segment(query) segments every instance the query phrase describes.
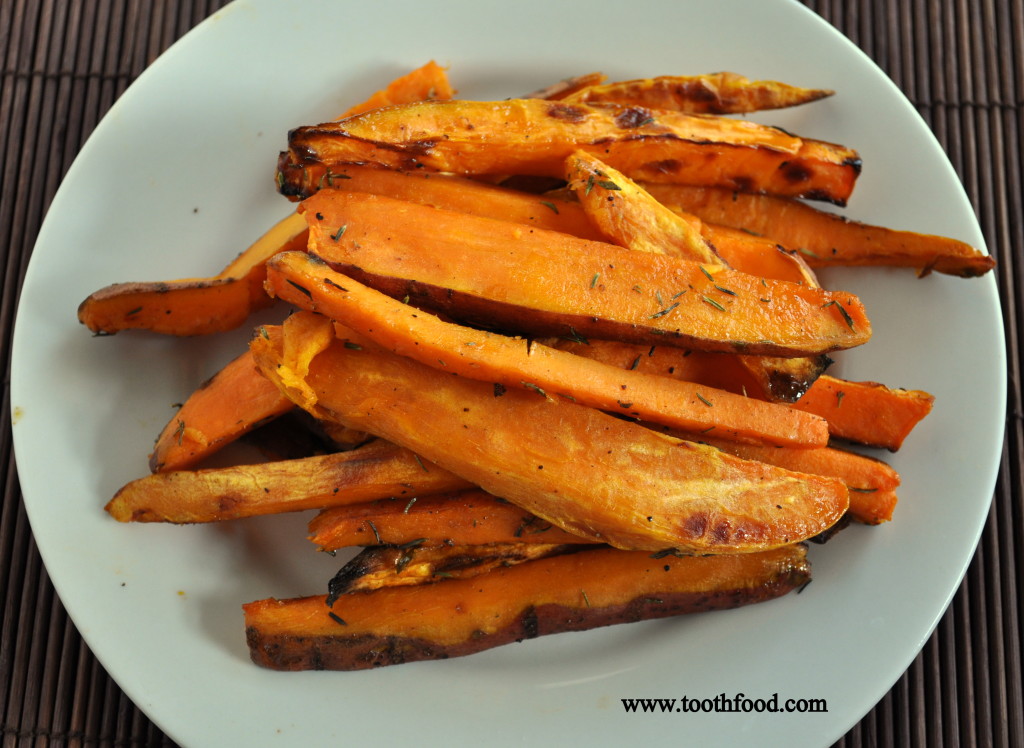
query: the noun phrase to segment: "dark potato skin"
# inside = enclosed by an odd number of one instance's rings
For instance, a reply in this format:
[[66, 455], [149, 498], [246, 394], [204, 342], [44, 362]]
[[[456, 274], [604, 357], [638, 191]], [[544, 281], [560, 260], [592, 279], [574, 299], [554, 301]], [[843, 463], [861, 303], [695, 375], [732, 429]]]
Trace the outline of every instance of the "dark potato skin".
[[[432, 585], [393, 588], [344, 596], [328, 609], [324, 596], [283, 600], [265, 599], [244, 606], [247, 640], [252, 659], [257, 665], [278, 670], [358, 670], [418, 661], [458, 657], [539, 636], [692, 613], [727, 609], [769, 600], [801, 587], [810, 580], [810, 569], [802, 544], [761, 553], [724, 556], [688, 557], [604, 549], [591, 550], [529, 562], [469, 579], [442, 581]], [[433, 605], [421, 608], [420, 597], [431, 599]]]

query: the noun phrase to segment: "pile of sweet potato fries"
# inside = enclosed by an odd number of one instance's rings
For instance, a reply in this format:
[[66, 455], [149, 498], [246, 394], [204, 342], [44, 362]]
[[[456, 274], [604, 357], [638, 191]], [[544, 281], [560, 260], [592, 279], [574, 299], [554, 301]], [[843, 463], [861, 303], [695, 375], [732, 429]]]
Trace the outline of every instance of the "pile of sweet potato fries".
[[[519, 98], [493, 102], [456, 100], [445, 70], [431, 61], [330, 122], [293, 130], [277, 165], [277, 186], [298, 208], [211, 279], [109, 285], [81, 303], [78, 319], [99, 335], [135, 328], [171, 335], [211, 335], [243, 325], [254, 310], [284, 302], [280, 325], [259, 325], [247, 350], [192, 393], [157, 438], [148, 475], [123, 486], [106, 507], [117, 521], [196, 523], [313, 509], [309, 540], [324, 552], [360, 548], [318, 596], [245, 604], [246, 634], [254, 662], [275, 669], [353, 669], [462, 655], [538, 635], [754, 603], [783, 595], [810, 580], [805, 541], [825, 539], [851, 521], [874, 525], [891, 519], [900, 478], [886, 463], [836, 445], [850, 443], [896, 450], [933, 405], [930, 394], [828, 376], [829, 353], [864, 344], [872, 335], [868, 314], [854, 294], [821, 287], [813, 271], [819, 267], [886, 265], [972, 277], [992, 269], [990, 257], [954, 239], [865, 225], [810, 206], [814, 200], [845, 206], [861, 168], [857, 151], [740, 119], [734, 115], [813, 102], [832, 93], [724, 73], [607, 83], [599, 73], [566, 80]], [[225, 446], [288, 419], [305, 429], [303, 456], [212, 468], [203, 461]]]

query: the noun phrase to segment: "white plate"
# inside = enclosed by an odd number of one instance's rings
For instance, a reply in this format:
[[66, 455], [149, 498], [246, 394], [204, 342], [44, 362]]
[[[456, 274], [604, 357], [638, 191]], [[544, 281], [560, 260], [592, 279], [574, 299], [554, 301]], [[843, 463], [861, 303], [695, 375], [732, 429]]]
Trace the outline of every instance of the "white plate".
[[[250, 599], [320, 593], [337, 564], [304, 541], [307, 514], [206, 527], [127, 526], [110, 521], [101, 508], [120, 485], [147, 472], [146, 454], [177, 400], [242, 348], [247, 332], [205, 340], [172, 340], [138, 333], [95, 339], [76, 322], [76, 306], [89, 292], [114, 281], [163, 279], [213, 273], [290, 208], [274, 191], [273, 166], [290, 127], [327, 119], [399, 74], [432, 58], [450, 66], [450, 75], [465, 97], [504, 98], [573, 74], [602, 70], [614, 78], [725, 70], [839, 91], [832, 99], [760, 118], [802, 134], [856, 146], [866, 164], [848, 215], [883, 224], [983, 242], [972, 211], [943, 152], [908, 102], [863, 54], [805, 8], [787, 0], [709, 0], [557, 3], [527, 0], [508, 6], [449, 0], [434, 3], [244, 0], [215, 15], [173, 47], [119, 100], [86, 144], [51, 206], [25, 282], [15, 337], [12, 397], [18, 466], [35, 538], [61, 598], [89, 645], [131, 698], [183, 745], [380, 743], [406, 739], [455, 745], [517, 743], [648, 743], [824, 745], [838, 738], [880, 699], [910, 663], [944, 611], [973, 553], [989, 505], [1001, 443], [1005, 383], [1001, 325], [994, 277], [972, 280], [872, 269], [828, 273], [827, 283], [861, 294], [875, 323], [875, 339], [841, 359], [842, 374], [935, 393], [936, 409], [891, 461], [905, 479], [894, 523], [876, 528], [854, 527], [812, 553], [816, 581], [801, 594], [740, 610], [549, 637], [455, 660], [411, 664], [372, 672], [283, 674], [258, 669], [247, 660], [240, 605]], [[711, 698], [722, 694], [827, 700], [827, 714], [626, 714], [621, 698]]]

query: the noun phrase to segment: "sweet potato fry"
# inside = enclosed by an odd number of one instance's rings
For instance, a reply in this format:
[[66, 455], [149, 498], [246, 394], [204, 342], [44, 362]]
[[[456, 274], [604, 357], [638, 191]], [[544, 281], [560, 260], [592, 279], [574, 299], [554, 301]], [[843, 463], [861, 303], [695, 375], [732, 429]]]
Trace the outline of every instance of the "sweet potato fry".
[[285, 369], [283, 353], [288, 344], [277, 329], [253, 338], [251, 346], [262, 372], [317, 417], [339, 420], [406, 447], [497, 496], [504, 498], [569, 532], [628, 549], [658, 550], [671, 547], [700, 552], [748, 552], [788, 544], [817, 534], [835, 522], [848, 507], [848, 489], [838, 481], [800, 474], [730, 457], [713, 448], [674, 439], [581, 405], [520, 390], [497, 392], [492, 385], [445, 374], [405, 358], [336, 341], [314, 358], [300, 388], [284, 384], [300, 378]]
[[590, 104], [607, 103], [623, 106], [638, 106], [653, 109], [681, 111], [692, 114], [738, 114], [789, 107], [811, 102], [833, 95], [831, 90], [802, 88], [775, 81], [760, 80], [754, 81], [731, 71], [690, 76], [663, 76], [647, 79], [632, 80], [588, 86], [562, 99], [569, 102]]
[[279, 670], [329, 669], [354, 670], [415, 661], [466, 655], [523, 639], [567, 631], [583, 630], [617, 623], [737, 607], [776, 598], [809, 582], [810, 569], [803, 546], [791, 546], [756, 554], [681, 558], [669, 556], [653, 559], [650, 553], [597, 549], [532, 561], [467, 579], [444, 580], [435, 584], [394, 588], [346, 595], [328, 608], [325, 595], [287, 600], [265, 599], [244, 605], [246, 639], [255, 664]]
[[540, 544], [593, 543], [594, 539], [582, 538], [558, 528], [519, 507], [476, 488], [471, 488], [453, 492], [428, 494], [412, 498], [393, 498], [326, 509], [315, 516], [309, 523], [309, 539], [322, 551], [335, 551], [346, 547], [379, 545], [402, 546], [423, 542], [432, 545]]
[[659, 203], [639, 187], [635, 182], [603, 162], [597, 156], [584, 151], [577, 151], [566, 158], [565, 177], [568, 188], [574, 191], [585, 213], [606, 240], [636, 251], [670, 255], [708, 264], [727, 265], [724, 260], [704, 235], [700, 220], [687, 220]]
[[825, 376], [819, 379], [793, 407], [806, 412], [818, 414], [828, 420], [831, 436], [857, 443], [897, 451], [905, 439], [918, 423], [931, 412], [934, 396], [924, 391], [895, 389], [873, 382], [853, 382]]
[[348, 451], [296, 459], [210, 469], [161, 472], [132, 481], [120, 489], [105, 508], [119, 522], [203, 523], [253, 516], [355, 504], [390, 497], [408, 498], [421, 493], [431, 493], [469, 487], [467, 482], [397, 446], [381, 441], [375, 441]]
[[367, 592], [379, 589], [427, 584], [449, 579], [463, 579], [485, 574], [492, 570], [575, 551], [588, 546], [570, 545], [514, 543], [461, 546], [431, 546], [421, 543], [415, 543], [402, 547], [367, 547], [352, 559], [333, 577], [328, 586], [327, 606], [331, 606], [339, 596], [357, 592]]
[[163, 334], [181, 336], [204, 335], [237, 328], [243, 323], [250, 313], [270, 303], [262, 290], [262, 277], [257, 273], [250, 278], [216, 278], [162, 282], [118, 283], [107, 286], [91, 294], [79, 305], [78, 320], [97, 335], [111, 335], [127, 329], [141, 329]]
[[994, 259], [962, 241], [946, 237], [897, 230], [856, 222], [796, 201], [776, 198], [765, 195], [748, 195], [726, 189], [676, 186], [655, 183], [645, 185], [662, 204], [697, 215], [707, 222], [750, 231], [771, 238], [792, 250], [800, 250], [811, 267], [846, 266], [898, 266], [915, 268], [921, 276], [933, 271], [964, 277], [977, 277], [994, 268]]
[[389, 350], [445, 372], [511, 388], [527, 389], [565, 397], [581, 404], [699, 434], [713, 429], [722, 438], [764, 444], [798, 446], [824, 446], [828, 440], [827, 422], [791, 408], [685, 382], [617, 368], [518, 337], [510, 337], [450, 323], [387, 296], [333, 270], [312, 255], [294, 252], [279, 254], [268, 263], [267, 292], [300, 307], [326, 315]]
[[290, 133], [289, 149], [279, 164], [321, 162], [331, 167], [345, 163], [373, 163], [397, 169], [421, 169], [467, 175], [503, 174], [561, 177], [564, 159], [577, 149], [600, 152], [605, 161], [635, 179], [673, 183], [714, 185], [747, 191], [826, 200], [843, 206], [849, 198], [861, 166], [857, 152], [834, 144], [791, 136], [778, 129], [738, 120], [632, 108], [601, 107], [530, 99], [517, 99], [498, 102], [425, 102], [381, 109], [338, 122], [297, 128]]
[[260, 425], [292, 409], [294, 404], [280, 393], [278, 388], [259, 373], [250, 352], [246, 351], [228, 364], [193, 392], [159, 435], [149, 460], [151, 471], [156, 473], [189, 468]]
[[722, 351], [772, 355], [805, 355], [860, 345], [870, 337], [870, 324], [860, 303], [854, 295], [771, 281], [726, 269], [579, 239], [556, 232], [523, 229], [522, 225], [435, 209], [372, 195], [331, 190], [317, 193], [302, 205], [310, 225], [310, 248], [333, 268], [395, 298], [403, 298], [473, 325], [510, 329], [533, 335], [619, 338], [647, 344], [667, 344]]

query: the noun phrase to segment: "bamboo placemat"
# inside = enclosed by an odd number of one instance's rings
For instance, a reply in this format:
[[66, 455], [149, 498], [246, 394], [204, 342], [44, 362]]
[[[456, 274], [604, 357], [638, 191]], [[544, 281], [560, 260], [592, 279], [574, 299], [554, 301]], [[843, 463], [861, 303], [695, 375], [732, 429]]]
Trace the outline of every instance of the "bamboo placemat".
[[[1021, 152], [1024, 91], [1024, 0], [805, 0], [805, 4], [843, 32], [883, 68], [916, 106], [945, 148], [972, 201], [997, 267], [1010, 367], [1007, 433], [993, 506], [977, 554], [949, 610], [919, 656], [881, 702], [839, 742], [839, 746], [1024, 746], [1021, 654], [1024, 546], [1020, 329], [1023, 262], [1015, 256], [1024, 245]], [[9, 388], [11, 335], [19, 290], [41, 221], [60, 181], [90, 132], [118, 96], [172, 42], [227, 2], [223, 0], [87, 0], [0, 0], [0, 52], [3, 64], [0, 86], [0, 251], [4, 268], [0, 325], [0, 349], [5, 373], [0, 432], [3, 499], [0, 512], [0, 699], [3, 745], [172, 745], [171, 741], [126, 697], [98, 663], [69, 620], [43, 568], [26, 519], [11, 442]]]

